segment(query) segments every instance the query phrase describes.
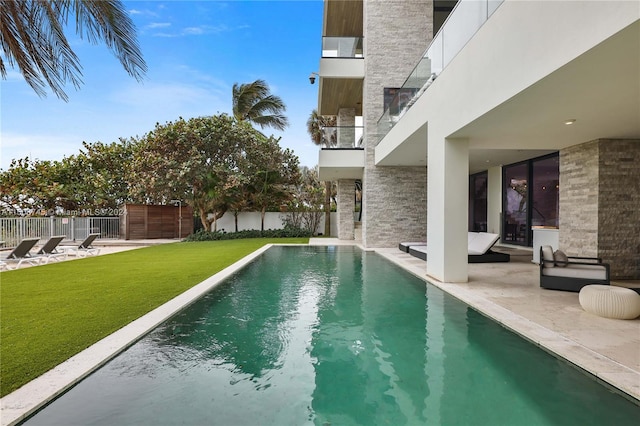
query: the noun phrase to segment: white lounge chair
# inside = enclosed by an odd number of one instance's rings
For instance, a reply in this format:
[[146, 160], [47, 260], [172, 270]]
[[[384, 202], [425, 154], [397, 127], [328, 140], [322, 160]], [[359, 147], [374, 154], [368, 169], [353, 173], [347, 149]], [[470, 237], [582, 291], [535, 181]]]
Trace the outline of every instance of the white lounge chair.
[[101, 235], [98, 233], [90, 233], [88, 237], [77, 246], [61, 246], [59, 250], [64, 250], [64, 253], [68, 255], [76, 255], [79, 257], [85, 257], [91, 255], [99, 255], [99, 248], [91, 247], [95, 239]]
[[[499, 239], [499, 235], [490, 233], [480, 232], [468, 232], [468, 263], [482, 263], [505, 262], [510, 262], [510, 254], [493, 252], [491, 249]], [[427, 259], [427, 244], [422, 245], [417, 245], [409, 246], [409, 253], [415, 257], [425, 260]]]
[[48, 241], [44, 244], [36, 254], [42, 257], [46, 264], [50, 260], [59, 260], [63, 257], [67, 258], [66, 257], [66, 253], [61, 250], [57, 250], [59, 245], [66, 237], [65, 235], [51, 236]]
[[34, 265], [40, 264], [41, 257], [31, 255], [30, 251], [36, 244], [39, 240], [39, 238], [26, 238], [21, 241], [10, 253], [0, 259], [0, 268], [12, 269], [8, 266], [12, 262], [16, 262], [15, 269], [19, 268], [22, 263], [25, 262]]
[[499, 234], [488, 233], [484, 232], [468, 232], [468, 263], [482, 263], [505, 262], [510, 262], [510, 255], [505, 253], [500, 253], [492, 251], [491, 249], [500, 238]]

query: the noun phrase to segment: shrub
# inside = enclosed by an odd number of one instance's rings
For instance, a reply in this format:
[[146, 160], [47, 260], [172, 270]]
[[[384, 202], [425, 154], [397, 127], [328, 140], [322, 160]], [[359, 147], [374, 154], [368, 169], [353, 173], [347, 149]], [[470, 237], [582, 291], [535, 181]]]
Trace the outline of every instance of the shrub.
[[310, 231], [298, 228], [286, 227], [283, 229], [278, 229], [276, 230], [270, 229], [262, 231], [260, 230], [247, 230], [229, 233], [222, 231], [206, 231], [203, 229], [199, 230], [188, 236], [183, 240], [188, 242], [199, 241], [205, 241], [228, 240], [238, 239], [261, 238], [304, 238], [311, 237], [312, 233]]

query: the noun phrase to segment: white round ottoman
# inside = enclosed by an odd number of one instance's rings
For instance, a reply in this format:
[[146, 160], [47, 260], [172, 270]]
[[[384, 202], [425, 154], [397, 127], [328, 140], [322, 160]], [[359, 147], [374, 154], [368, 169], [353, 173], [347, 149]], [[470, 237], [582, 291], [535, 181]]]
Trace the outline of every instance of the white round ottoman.
[[617, 319], [633, 319], [640, 316], [640, 295], [633, 290], [626, 288], [607, 285], [594, 285], [583, 286], [579, 293], [579, 301], [583, 309], [588, 312], [603, 317]]

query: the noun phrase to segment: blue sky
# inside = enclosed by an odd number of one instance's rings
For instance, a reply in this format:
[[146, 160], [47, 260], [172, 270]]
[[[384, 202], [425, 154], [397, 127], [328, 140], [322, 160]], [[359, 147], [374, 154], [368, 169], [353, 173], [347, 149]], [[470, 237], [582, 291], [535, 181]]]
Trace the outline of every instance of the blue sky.
[[46, 98], [40, 98], [24, 81], [18, 71], [8, 69], [8, 79], [1, 80], [0, 109], [1, 151], [0, 168], [7, 170], [12, 159], [28, 156], [45, 160], [58, 160], [65, 156], [77, 154], [83, 141], [111, 143], [122, 137], [141, 136], [154, 128], [155, 124], [185, 118], [231, 112], [231, 92], [234, 83], [249, 83], [261, 78], [269, 84], [272, 93], [281, 97], [286, 105], [290, 126], [283, 133], [266, 128], [264, 133], [282, 136], [280, 146], [294, 150], [302, 165], [313, 166], [317, 164], [318, 148], [313, 145], [306, 131], [306, 120], [317, 105], [317, 85], [309, 85], [308, 75], [319, 67], [323, 0], [289, 1], [175, 1], [124, 1], [138, 30], [138, 38], [149, 70], [142, 84], [129, 76], [104, 44], [92, 45], [69, 32], [68, 37], [81, 62], [84, 83], [78, 91], [68, 86], [69, 103], [65, 103], [49, 92]]

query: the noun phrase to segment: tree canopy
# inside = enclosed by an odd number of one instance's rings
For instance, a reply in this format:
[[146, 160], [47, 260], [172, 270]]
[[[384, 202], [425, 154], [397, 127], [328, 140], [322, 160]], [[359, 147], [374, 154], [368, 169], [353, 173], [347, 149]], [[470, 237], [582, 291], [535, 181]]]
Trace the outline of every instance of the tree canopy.
[[134, 198], [144, 197], [146, 202], [165, 203], [174, 198], [189, 200], [198, 212], [205, 229], [210, 229], [212, 224], [229, 210], [252, 209], [264, 212], [270, 203], [278, 203], [289, 198], [291, 190], [288, 185], [296, 184], [298, 159], [291, 151], [281, 149], [276, 138], [266, 137], [245, 122], [239, 121], [225, 114], [215, 116], [194, 118], [187, 120], [182, 119], [162, 125], [157, 124], [155, 129], [138, 141], [139, 149], [132, 163], [132, 190]]

